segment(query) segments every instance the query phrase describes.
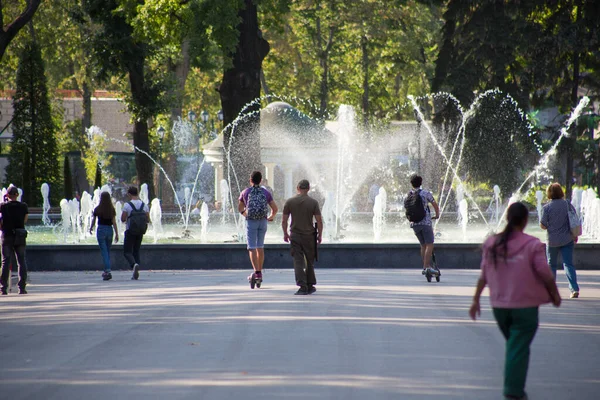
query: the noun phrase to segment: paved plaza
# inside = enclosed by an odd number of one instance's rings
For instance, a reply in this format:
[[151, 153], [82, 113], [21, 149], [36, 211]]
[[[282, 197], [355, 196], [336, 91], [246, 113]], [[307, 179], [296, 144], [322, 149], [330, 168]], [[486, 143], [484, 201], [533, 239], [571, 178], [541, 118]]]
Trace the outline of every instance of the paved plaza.
[[[0, 358], [0, 399], [89, 399], [432, 399], [501, 399], [504, 341], [492, 317], [487, 297], [483, 299], [482, 319], [472, 323], [467, 314], [478, 270], [444, 270], [441, 283], [427, 283], [418, 270], [353, 270], [335, 269], [317, 270], [318, 292], [309, 296], [295, 296], [292, 269], [265, 271], [263, 289], [250, 290], [245, 280], [249, 270], [165, 271], [143, 272], [139, 281], [131, 281], [129, 272], [115, 272], [113, 281], [101, 282], [100, 273], [80, 272], [31, 273], [30, 295], [0, 297], [0, 336], [4, 345]], [[600, 397], [600, 271], [580, 271], [581, 299], [564, 299], [562, 308], [541, 307], [541, 324], [533, 345], [527, 389], [531, 400], [592, 400]], [[558, 279], [562, 297], [569, 297], [563, 273]]]

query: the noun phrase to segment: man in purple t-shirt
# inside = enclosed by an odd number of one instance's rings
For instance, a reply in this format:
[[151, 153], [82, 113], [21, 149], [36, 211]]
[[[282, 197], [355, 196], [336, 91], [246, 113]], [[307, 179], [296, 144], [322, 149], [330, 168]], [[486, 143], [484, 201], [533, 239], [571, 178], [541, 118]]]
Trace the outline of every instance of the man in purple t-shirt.
[[273, 221], [274, 217], [278, 210], [277, 206], [270, 192], [265, 188], [260, 186], [262, 179], [262, 175], [260, 171], [255, 171], [251, 174], [250, 183], [251, 187], [247, 188], [240, 194], [238, 208], [239, 212], [246, 218], [247, 226], [247, 247], [254, 272], [248, 278], [252, 288], [256, 285], [260, 287], [262, 280], [262, 269], [264, 262], [264, 240], [267, 228], [267, 221]]

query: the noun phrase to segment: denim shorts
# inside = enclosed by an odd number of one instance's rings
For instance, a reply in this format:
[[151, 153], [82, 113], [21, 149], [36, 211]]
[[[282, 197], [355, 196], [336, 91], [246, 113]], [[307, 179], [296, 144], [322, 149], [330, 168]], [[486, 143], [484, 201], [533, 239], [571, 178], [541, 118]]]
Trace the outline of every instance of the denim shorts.
[[412, 228], [419, 241], [421, 245], [430, 244], [434, 244], [434, 236], [433, 229], [431, 225], [414, 225]]
[[255, 220], [246, 219], [247, 227], [247, 246], [248, 250], [260, 248], [264, 248], [264, 240], [267, 229], [267, 219]]

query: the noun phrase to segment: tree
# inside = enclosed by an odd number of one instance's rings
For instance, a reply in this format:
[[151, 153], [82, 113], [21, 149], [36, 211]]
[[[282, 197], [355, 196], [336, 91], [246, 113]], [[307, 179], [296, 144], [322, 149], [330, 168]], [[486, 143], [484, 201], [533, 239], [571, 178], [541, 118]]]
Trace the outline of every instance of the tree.
[[[129, 93], [124, 99], [128, 110], [132, 115], [134, 127], [133, 134], [133, 143], [136, 148], [135, 156], [138, 184], [153, 182], [153, 163], [143, 152], [149, 153], [150, 149], [149, 142], [148, 120], [167, 109], [167, 99], [163, 98], [167, 88], [167, 84], [159, 69], [150, 68], [149, 62], [158, 50], [154, 46], [135, 34], [131, 21], [136, 17], [139, 10], [137, 1], [101, 0], [83, 0], [83, 9], [89, 16], [95, 25], [93, 40], [93, 49], [96, 61], [99, 66], [99, 77], [104, 80], [108, 79], [111, 74], [127, 76], [129, 83]], [[154, 187], [149, 185], [149, 196], [154, 198]]]
[[[258, 13], [256, 4], [251, 0], [244, 0], [244, 6], [239, 12], [240, 23], [238, 24], [239, 40], [236, 48], [232, 55], [232, 65], [225, 70], [219, 90], [224, 118], [224, 124], [227, 125], [234, 121], [243, 111], [246, 116], [238, 125], [230, 127], [224, 134], [224, 143], [227, 150], [224, 155], [224, 164], [227, 169], [227, 175], [232, 179], [237, 178], [237, 182], [243, 185], [253, 170], [262, 169], [260, 154], [260, 141], [258, 133], [260, 103], [252, 102], [260, 96], [261, 87], [260, 76], [263, 61], [270, 49], [268, 42], [263, 38], [258, 23]], [[233, 171], [230, 170], [228, 156], [232, 162]]]
[[64, 157], [63, 168], [64, 190], [64, 199], [71, 199], [74, 193], [72, 176], [71, 169], [68, 156], [66, 154]]
[[[522, 109], [527, 110], [531, 106], [538, 107], [550, 104], [558, 106], [565, 115], [580, 102], [578, 92], [582, 81], [597, 93], [600, 86], [593, 73], [599, 66], [600, 28], [600, 3], [591, 1], [575, 0], [496, 1], [473, 3], [453, 0], [448, 2], [443, 33], [443, 42], [438, 57], [435, 77], [432, 83], [432, 91], [449, 90], [464, 104], [473, 100], [476, 91], [498, 88], [514, 97]], [[567, 159], [566, 177], [567, 197], [571, 192], [574, 156], [583, 160], [584, 154], [575, 154], [572, 138], [567, 138], [561, 148]]]
[[25, 10], [10, 23], [8, 25], [4, 25], [4, 8], [1, 0], [0, 1], [0, 60], [2, 59], [6, 50], [10, 43], [21, 29], [28, 23], [30, 22], [37, 10], [42, 0], [27, 0]]
[[267, 25], [265, 36], [271, 45], [271, 50], [264, 63], [265, 75], [272, 93], [298, 98], [298, 106], [308, 114], [318, 118], [333, 118], [333, 114], [341, 103], [359, 105], [363, 112], [363, 123], [378, 124], [392, 117], [411, 117], [410, 107], [400, 109], [397, 105], [406, 103], [408, 94], [419, 96], [430, 92], [429, 82], [433, 75], [434, 61], [441, 24], [441, 1], [392, 0], [383, 2], [353, 0], [341, 1], [304, 1], [292, 1], [290, 12], [279, 18], [280, 25]]
[[522, 180], [523, 173], [532, 167], [536, 159], [536, 145], [532, 137], [531, 126], [526, 119], [519, 111], [515, 103], [502, 95], [492, 94], [481, 98], [475, 115], [468, 119], [465, 129], [465, 140], [464, 163], [462, 167], [474, 181], [487, 183], [491, 186], [497, 184], [501, 189], [502, 193], [512, 193]]
[[13, 125], [13, 139], [9, 156], [9, 164], [6, 170], [7, 178], [5, 183], [13, 183], [24, 190], [23, 199], [33, 206], [41, 205], [41, 198], [40, 189], [42, 183], [48, 183], [52, 189], [51, 195], [52, 201], [58, 201], [61, 193], [60, 186], [61, 182], [60, 173], [55, 135], [57, 128], [53, 120], [47, 91], [44, 67], [39, 47], [32, 41], [27, 44], [22, 52], [17, 73], [17, 86], [13, 101], [14, 114]]

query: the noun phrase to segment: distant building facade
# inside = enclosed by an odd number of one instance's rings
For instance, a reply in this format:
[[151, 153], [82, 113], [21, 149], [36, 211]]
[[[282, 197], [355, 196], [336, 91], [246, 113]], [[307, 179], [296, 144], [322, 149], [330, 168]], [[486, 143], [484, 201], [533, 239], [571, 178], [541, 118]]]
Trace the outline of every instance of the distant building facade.
[[[117, 169], [125, 172], [135, 170], [132, 134], [133, 130], [130, 114], [126, 111], [125, 106], [115, 94], [105, 91], [96, 91], [92, 97], [92, 125], [99, 126], [107, 136], [116, 140], [108, 140], [106, 144], [106, 151], [112, 155], [113, 163], [111, 170]], [[6, 166], [8, 165], [8, 154], [5, 150], [13, 137], [12, 123], [13, 115], [13, 99], [14, 91], [2, 91], [0, 95], [0, 140], [0, 180], [4, 183]], [[72, 90], [58, 90], [56, 94], [62, 103], [64, 122], [72, 121], [83, 118], [83, 101], [80, 92]], [[89, 187], [79, 153], [73, 151], [67, 155], [71, 167], [74, 189], [80, 193], [84, 190], [89, 190]]]

